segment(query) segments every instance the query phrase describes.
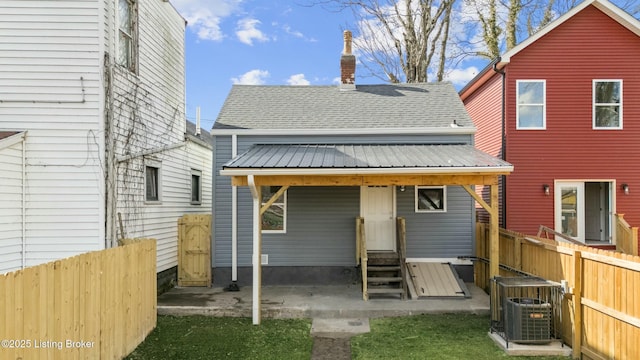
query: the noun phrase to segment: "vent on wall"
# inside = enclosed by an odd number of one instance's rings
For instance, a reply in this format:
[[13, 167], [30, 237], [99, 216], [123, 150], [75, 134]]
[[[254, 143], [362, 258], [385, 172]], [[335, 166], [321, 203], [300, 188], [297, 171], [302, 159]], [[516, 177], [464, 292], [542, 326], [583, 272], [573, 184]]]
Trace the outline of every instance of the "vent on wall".
[[268, 254], [261, 254], [261, 265], [268, 265]]

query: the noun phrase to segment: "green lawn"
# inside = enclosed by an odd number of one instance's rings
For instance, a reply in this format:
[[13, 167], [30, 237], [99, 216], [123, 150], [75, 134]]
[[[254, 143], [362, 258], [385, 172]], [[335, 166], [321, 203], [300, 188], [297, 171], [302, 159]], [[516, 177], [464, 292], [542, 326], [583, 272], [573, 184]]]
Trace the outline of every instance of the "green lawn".
[[278, 320], [264, 319], [260, 326], [253, 326], [251, 318], [225, 318], [198, 316], [175, 317], [169, 316], [158, 316], [157, 327], [147, 338], [127, 359], [161, 360], [168, 359], [274, 359], [310, 359], [313, 341], [310, 336], [311, 320]]
[[440, 314], [436, 315], [424, 315], [396, 318], [370, 319], [371, 332], [354, 337], [351, 342], [353, 359], [436, 359], [440, 360], [471, 359], [475, 360], [488, 359], [560, 359], [567, 360], [567, 357], [516, 357], [508, 356], [488, 337], [489, 317], [466, 314]]
[[[311, 320], [282, 320], [264, 319], [260, 326], [253, 326], [250, 318], [225, 318], [196, 316], [176, 317], [159, 315], [157, 327], [147, 338], [127, 359], [310, 359], [313, 341], [310, 335]], [[370, 319], [371, 333], [355, 336], [351, 341], [353, 359], [517, 359], [522, 360], [530, 358], [506, 356], [487, 335], [489, 323], [488, 316], [481, 316], [461, 314], [443, 314], [439, 315], [425, 315], [395, 318]], [[531, 359], [568, 359], [559, 357], [536, 357]]]

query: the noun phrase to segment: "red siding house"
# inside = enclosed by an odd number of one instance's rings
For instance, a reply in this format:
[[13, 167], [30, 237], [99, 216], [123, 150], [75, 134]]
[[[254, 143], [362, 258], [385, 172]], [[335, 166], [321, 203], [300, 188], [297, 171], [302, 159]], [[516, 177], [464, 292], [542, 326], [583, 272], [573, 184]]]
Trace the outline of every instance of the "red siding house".
[[586, 0], [490, 64], [459, 93], [478, 130], [475, 136], [476, 147], [494, 156], [501, 157], [514, 165], [514, 172], [502, 183], [503, 207], [501, 226], [528, 234], [536, 234], [542, 224], [587, 244], [597, 246], [614, 245], [614, 214], [621, 212], [632, 226], [640, 226], [640, 71], [640, 22], [607, 0]]

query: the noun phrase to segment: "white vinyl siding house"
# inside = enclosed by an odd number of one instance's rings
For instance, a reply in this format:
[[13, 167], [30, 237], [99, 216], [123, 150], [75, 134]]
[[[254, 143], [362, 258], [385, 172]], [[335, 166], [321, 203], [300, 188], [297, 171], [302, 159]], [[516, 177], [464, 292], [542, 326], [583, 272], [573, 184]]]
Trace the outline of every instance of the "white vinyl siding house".
[[[0, 130], [13, 131], [26, 131], [24, 187], [19, 192], [26, 200], [23, 204], [26, 216], [20, 222], [25, 231], [18, 236], [25, 252], [19, 267], [28, 266], [104, 247], [104, 185], [101, 165], [104, 154], [103, 126], [102, 122], [101, 45], [99, 15], [102, 5], [97, 1], [0, 2], [0, 32], [5, 40], [0, 42], [0, 53], [3, 65], [0, 69]], [[2, 231], [16, 224], [1, 224]], [[6, 167], [3, 161], [2, 173]]]
[[[210, 212], [210, 183], [211, 151], [206, 143], [189, 140], [185, 130], [184, 39], [185, 21], [169, 2], [161, 0], [128, 0], [135, 9], [133, 41], [135, 70], [119, 64], [120, 47], [119, 0], [34, 1], [0, 2], [0, 34], [6, 41], [0, 41], [0, 131], [24, 132], [25, 166], [22, 192], [25, 216], [17, 238], [20, 244], [21, 264], [0, 267], [0, 272], [41, 263], [89, 251], [115, 246], [120, 237], [157, 238], [158, 272], [177, 266], [177, 219], [187, 212]], [[158, 161], [163, 167], [158, 185], [163, 201], [153, 204], [144, 202], [144, 164], [146, 160]], [[203, 206], [209, 205], [206, 210], [191, 204], [191, 168], [202, 170]], [[0, 226], [0, 263], [16, 249], [4, 250], [2, 240], [17, 231], [3, 222]], [[0, 177], [6, 176], [5, 167], [9, 162], [0, 150]], [[116, 225], [119, 213], [122, 219], [124, 235]]]

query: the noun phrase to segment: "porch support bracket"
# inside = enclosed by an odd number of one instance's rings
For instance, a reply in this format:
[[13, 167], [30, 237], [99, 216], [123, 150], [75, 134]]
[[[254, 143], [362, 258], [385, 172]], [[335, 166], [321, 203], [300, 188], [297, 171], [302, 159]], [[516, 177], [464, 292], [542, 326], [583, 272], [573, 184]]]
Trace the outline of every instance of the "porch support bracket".
[[269, 208], [278, 199], [289, 187], [287, 184], [286, 186], [282, 186], [269, 200], [260, 208], [260, 215], [263, 215]]

